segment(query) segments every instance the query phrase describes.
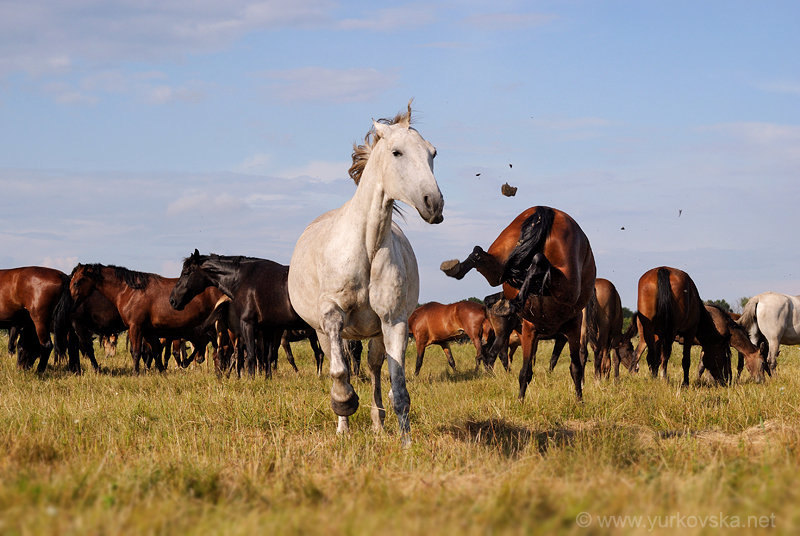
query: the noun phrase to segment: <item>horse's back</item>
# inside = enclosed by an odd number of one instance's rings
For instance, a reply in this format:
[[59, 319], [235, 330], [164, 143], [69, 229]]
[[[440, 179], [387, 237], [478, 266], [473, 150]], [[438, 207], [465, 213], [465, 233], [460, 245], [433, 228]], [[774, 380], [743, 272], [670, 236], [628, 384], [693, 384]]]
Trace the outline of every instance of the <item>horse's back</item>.
[[68, 276], [59, 270], [37, 266], [27, 266], [0, 270], [0, 319], [13, 314], [21, 308], [49, 308], [53, 306], [62, 293], [68, 281]]
[[777, 339], [783, 344], [800, 344], [800, 297], [772, 292], [766, 292], [759, 295], [755, 312], [759, 329], [769, 339]]

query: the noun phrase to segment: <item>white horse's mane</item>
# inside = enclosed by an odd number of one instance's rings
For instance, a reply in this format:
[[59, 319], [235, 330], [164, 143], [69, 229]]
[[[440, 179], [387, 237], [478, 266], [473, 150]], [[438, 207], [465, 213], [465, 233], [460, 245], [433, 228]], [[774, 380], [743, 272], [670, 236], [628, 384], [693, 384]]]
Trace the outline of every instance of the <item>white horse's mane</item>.
[[[352, 164], [348, 171], [349, 175], [358, 186], [362, 173], [371, 153], [373, 147], [379, 140], [381, 136], [372, 126], [365, 136], [363, 145], [353, 144]], [[408, 102], [407, 111], [398, 113], [393, 119], [382, 118], [377, 120], [378, 123], [389, 125], [403, 125], [408, 128], [411, 123], [411, 106], [413, 99]]]

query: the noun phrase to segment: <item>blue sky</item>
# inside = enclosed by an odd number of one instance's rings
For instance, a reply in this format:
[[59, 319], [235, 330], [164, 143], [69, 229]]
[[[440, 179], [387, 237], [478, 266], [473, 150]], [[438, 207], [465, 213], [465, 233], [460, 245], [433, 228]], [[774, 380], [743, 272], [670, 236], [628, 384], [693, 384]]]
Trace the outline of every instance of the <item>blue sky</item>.
[[[78, 261], [110, 263], [176, 277], [182, 259], [192, 251], [255, 255], [287, 263], [297, 236], [318, 214], [342, 204], [355, 188], [346, 176], [352, 143], [361, 140], [375, 118], [395, 115], [413, 96], [416, 127], [438, 149], [435, 174], [445, 198], [445, 222], [428, 226], [410, 209], [403, 224], [417, 253], [421, 275], [421, 301], [452, 301], [493, 291], [477, 273], [455, 282], [437, 271], [440, 261], [465, 255], [477, 244], [487, 247], [505, 225], [528, 206], [549, 205], [570, 213], [591, 238], [599, 275], [614, 281], [626, 306], [635, 308], [637, 277], [658, 264], [680, 267], [693, 276], [703, 298], [735, 301], [765, 290], [800, 293], [800, 268], [797, 236], [800, 189], [800, 9], [798, 2], [484, 1], [431, 2], [235, 1], [76, 1], [0, 0], [0, 266], [45, 265], [69, 271]], [[504, 181], [520, 188], [514, 199], [499, 195]]]

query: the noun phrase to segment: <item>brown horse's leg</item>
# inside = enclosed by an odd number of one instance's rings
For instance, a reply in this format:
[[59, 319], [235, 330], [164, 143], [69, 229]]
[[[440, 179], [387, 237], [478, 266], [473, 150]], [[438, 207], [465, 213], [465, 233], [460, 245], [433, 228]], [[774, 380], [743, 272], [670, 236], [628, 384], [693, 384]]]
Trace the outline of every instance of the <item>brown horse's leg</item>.
[[142, 343], [142, 339], [138, 325], [134, 324], [129, 325], [128, 338], [131, 348], [131, 353], [134, 371], [135, 375], [140, 373], [140, 363]]
[[521, 333], [522, 353], [522, 364], [519, 375], [519, 400], [523, 402], [528, 385], [532, 379], [533, 358], [538, 348], [538, 340], [533, 325], [529, 322], [523, 320]]
[[299, 372], [293, 354], [288, 338], [285, 331], [281, 338], [280, 345], [283, 349], [286, 354], [287, 360], [293, 368], [295, 372]]
[[415, 369], [415, 376], [418, 376], [422, 366], [425, 352], [426, 348], [429, 343], [424, 337], [416, 338], [416, 345], [417, 353]]
[[704, 357], [704, 352], [705, 351], [701, 350], [698, 367], [698, 372], [697, 377], [699, 382], [705, 370], [705, 366], [703, 361]]
[[[612, 365], [614, 372], [614, 378], [617, 379], [619, 378], [619, 367], [621, 360], [620, 354], [618, 348], [614, 348], [613, 353]], [[609, 356], [611, 356], [611, 352], [609, 352]]]
[[[593, 347], [594, 359], [594, 364], [595, 376], [596, 380], [600, 380], [602, 378], [603, 370], [603, 362], [604, 356], [602, 350], [599, 352], [597, 347]], [[587, 356], [588, 358], [588, 346], [585, 350], [581, 346], [581, 358], [585, 368], [586, 361]]]
[[40, 350], [39, 363], [37, 371], [39, 374], [43, 374], [46, 369], [50, 353], [53, 348], [53, 344], [50, 339], [50, 334], [48, 324], [45, 318], [40, 317], [32, 311], [31, 316], [35, 326], [36, 335], [40, 346]]
[[[561, 335], [557, 335], [554, 339], [554, 345], [550, 360], [549, 371], [552, 372], [557, 364], [564, 347], [567, 343], [567, 338]], [[535, 355], [534, 357], [534, 363], [535, 361]]]
[[[567, 338], [570, 354], [571, 363], [570, 366], [570, 372], [574, 383], [577, 400], [582, 402], [582, 389], [584, 377], [584, 364], [581, 358], [580, 351], [580, 339], [581, 317], [580, 315], [571, 321], [563, 328]], [[596, 354], [594, 359], [597, 360]]]
[[[451, 350], [447, 341], [440, 344], [447, 358], [449, 364], [454, 372], [456, 369], [456, 364], [452, 354]], [[480, 353], [479, 349], [479, 354], [476, 358], [476, 360], [479, 359]]]

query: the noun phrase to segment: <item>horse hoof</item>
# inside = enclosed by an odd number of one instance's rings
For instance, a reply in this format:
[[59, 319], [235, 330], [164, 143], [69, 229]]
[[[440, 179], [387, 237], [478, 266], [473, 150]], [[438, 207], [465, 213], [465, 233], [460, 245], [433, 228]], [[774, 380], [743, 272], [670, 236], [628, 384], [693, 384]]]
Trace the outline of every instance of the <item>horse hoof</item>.
[[444, 272], [447, 276], [452, 277], [457, 277], [460, 271], [460, 261], [456, 259], [446, 261], [442, 262], [440, 266], [440, 270]]
[[338, 416], [345, 417], [354, 414], [358, 408], [359, 404], [359, 396], [353, 391], [351, 396], [346, 401], [338, 401], [332, 398], [331, 401], [331, 406], [334, 412]]

